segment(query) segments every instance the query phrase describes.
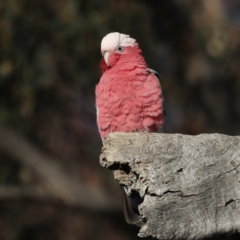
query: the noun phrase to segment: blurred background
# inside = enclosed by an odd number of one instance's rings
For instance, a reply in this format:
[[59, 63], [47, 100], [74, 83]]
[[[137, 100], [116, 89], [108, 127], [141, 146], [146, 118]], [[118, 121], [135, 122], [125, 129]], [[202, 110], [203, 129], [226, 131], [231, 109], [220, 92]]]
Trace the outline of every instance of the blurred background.
[[102, 145], [96, 124], [94, 92], [101, 75], [99, 64], [101, 39], [109, 32], [117, 31], [130, 35], [137, 40], [149, 67], [159, 72], [161, 84], [164, 91], [167, 116], [166, 117], [165, 132], [190, 134], [211, 133], [215, 132], [232, 135], [240, 135], [240, 0], [170, 0], [166, 1], [152, 0], [124, 0], [118, 1], [96, 0], [0, 0], [0, 240], [42, 240], [137, 239], [138, 228], [125, 223], [122, 212], [120, 188], [114, 179], [111, 172], [104, 169], [98, 164]]

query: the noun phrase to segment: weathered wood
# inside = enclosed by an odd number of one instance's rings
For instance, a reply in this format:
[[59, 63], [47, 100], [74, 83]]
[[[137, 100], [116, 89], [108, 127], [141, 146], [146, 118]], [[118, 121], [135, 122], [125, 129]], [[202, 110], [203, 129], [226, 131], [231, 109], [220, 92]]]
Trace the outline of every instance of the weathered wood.
[[100, 158], [101, 165], [114, 171], [114, 178], [121, 184], [126, 185], [130, 191], [137, 191], [144, 200], [139, 207], [140, 216], [144, 224], [139, 233], [140, 237], [152, 236], [161, 239], [199, 239], [212, 236], [216, 234], [229, 234], [240, 231], [240, 137], [234, 136], [234, 137], [218, 134], [203, 134], [195, 136], [176, 134], [132, 133], [111, 133], [104, 143], [103, 152]]

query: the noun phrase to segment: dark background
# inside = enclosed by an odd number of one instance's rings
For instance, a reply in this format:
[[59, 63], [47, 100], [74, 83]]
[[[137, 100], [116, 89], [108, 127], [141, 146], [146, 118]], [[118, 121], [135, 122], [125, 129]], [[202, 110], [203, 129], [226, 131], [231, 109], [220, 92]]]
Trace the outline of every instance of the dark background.
[[122, 215], [120, 190], [111, 173], [99, 166], [99, 157], [102, 145], [96, 124], [94, 92], [101, 75], [99, 65], [101, 40], [107, 33], [116, 31], [130, 35], [137, 40], [149, 66], [159, 72], [161, 84], [165, 94], [166, 116], [165, 132], [190, 134], [211, 133], [215, 132], [232, 135], [240, 135], [240, 0], [150, 0], [123, 0], [119, 1], [91, 0], [0, 0], [0, 7], [0, 235], [0, 240], [45, 240], [132, 239], [136, 239], [138, 228], [126, 224]]

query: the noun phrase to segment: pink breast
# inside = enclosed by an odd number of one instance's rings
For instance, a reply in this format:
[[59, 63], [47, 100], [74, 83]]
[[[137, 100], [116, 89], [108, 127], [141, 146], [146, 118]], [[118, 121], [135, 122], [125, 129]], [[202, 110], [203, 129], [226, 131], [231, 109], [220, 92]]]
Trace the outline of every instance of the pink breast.
[[128, 72], [123, 72], [116, 74], [114, 72], [108, 71], [104, 74], [96, 88], [96, 103], [98, 111], [97, 121], [100, 133], [103, 140], [111, 132], [119, 131], [120, 132], [126, 132], [143, 131], [156, 132], [158, 127], [163, 126], [163, 100], [161, 88], [158, 79], [153, 75], [141, 69], [136, 69], [130, 73]]

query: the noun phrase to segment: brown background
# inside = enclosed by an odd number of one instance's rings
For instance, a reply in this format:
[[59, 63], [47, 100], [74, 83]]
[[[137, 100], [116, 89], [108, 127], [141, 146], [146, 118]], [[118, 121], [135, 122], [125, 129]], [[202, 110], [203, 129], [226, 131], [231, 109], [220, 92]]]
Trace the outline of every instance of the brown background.
[[[63, 173], [74, 181], [76, 185], [82, 185], [87, 189], [100, 191], [105, 196], [109, 196], [115, 205], [111, 210], [97, 205], [87, 208], [81, 203], [72, 205], [67, 193], [62, 199], [48, 187], [48, 181], [38, 173], [43, 167], [44, 162], [35, 168], [22, 162], [19, 157], [21, 150], [4, 135], [0, 133], [0, 150], [0, 240], [31, 240], [126, 239], [136, 239], [137, 228], [126, 224], [122, 216], [120, 190], [111, 173], [100, 167], [98, 159], [101, 149], [101, 142], [96, 124], [96, 116], [94, 102], [94, 91], [102, 72], [99, 67], [101, 39], [109, 32], [118, 31], [130, 35], [138, 41], [149, 66], [159, 72], [161, 84], [165, 94], [166, 116], [165, 132], [172, 133], [196, 134], [217, 132], [232, 135], [240, 135], [240, 2], [236, 0], [172, 0], [162, 1], [156, 0], [146, 1], [123, 0], [119, 1], [93, 0], [0, 0], [0, 125], [21, 142], [32, 147], [52, 158], [46, 160], [62, 167]], [[98, 198], [89, 197], [83, 190], [81, 194], [98, 201]], [[60, 185], [61, 179], [54, 177]]]

